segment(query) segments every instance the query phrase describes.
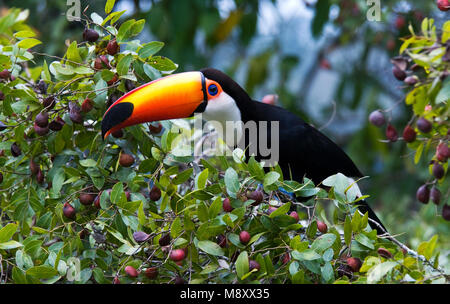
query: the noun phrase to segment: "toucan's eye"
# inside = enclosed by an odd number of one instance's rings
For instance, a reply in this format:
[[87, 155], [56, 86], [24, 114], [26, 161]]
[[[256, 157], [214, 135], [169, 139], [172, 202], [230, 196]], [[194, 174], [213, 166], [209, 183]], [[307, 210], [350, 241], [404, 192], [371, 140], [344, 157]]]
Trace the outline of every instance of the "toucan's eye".
[[216, 85], [214, 84], [212, 84], [208, 86], [208, 92], [211, 96], [215, 96], [218, 92], [218, 89]]

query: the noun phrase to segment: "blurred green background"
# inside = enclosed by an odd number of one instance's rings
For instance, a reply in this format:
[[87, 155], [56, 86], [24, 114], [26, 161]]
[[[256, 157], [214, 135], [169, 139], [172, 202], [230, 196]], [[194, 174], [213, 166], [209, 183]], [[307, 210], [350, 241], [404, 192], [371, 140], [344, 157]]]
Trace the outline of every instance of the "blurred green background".
[[[243, 1], [235, 0], [117, 0], [114, 11], [126, 10], [125, 17], [146, 20], [146, 28], [139, 38], [143, 41], [159, 40], [166, 43], [160, 54], [168, 57], [179, 65], [177, 72], [198, 69], [209, 66], [221, 69], [233, 76], [254, 98], [260, 100], [267, 94], [278, 94], [280, 105], [299, 115], [322, 131], [343, 147], [364, 174], [370, 177], [361, 182], [364, 193], [370, 195], [369, 201], [392, 234], [399, 234], [399, 240], [416, 249], [420, 240], [427, 240], [438, 232], [442, 263], [448, 265], [450, 237], [450, 224], [440, 217], [442, 207], [431, 204], [423, 205], [415, 199], [416, 189], [429, 178], [428, 163], [432, 151], [415, 167], [411, 152], [403, 142], [383, 143], [384, 131], [369, 124], [367, 118], [373, 109], [392, 109], [388, 116], [400, 132], [413, 115], [404, 104], [404, 94], [408, 89], [393, 77], [389, 58], [398, 55], [401, 38], [408, 35], [408, 24], [418, 29], [424, 16], [434, 18], [439, 29], [449, 14], [436, 9], [435, 0], [419, 1], [381, 1], [381, 21], [367, 21], [367, 1], [345, 0], [282, 0]], [[0, 15], [5, 14], [8, 8], [17, 7], [30, 10], [29, 22], [39, 34], [37, 38], [43, 41], [38, 51], [61, 56], [72, 40], [82, 40], [83, 23], [69, 22], [65, 15], [72, 1], [50, 0], [21, 0], [17, 1], [0, 1]], [[89, 5], [86, 15], [96, 12], [103, 16], [105, 1], [92, 1], [82, 0], [82, 10]], [[449, 178], [441, 189], [448, 202]]]

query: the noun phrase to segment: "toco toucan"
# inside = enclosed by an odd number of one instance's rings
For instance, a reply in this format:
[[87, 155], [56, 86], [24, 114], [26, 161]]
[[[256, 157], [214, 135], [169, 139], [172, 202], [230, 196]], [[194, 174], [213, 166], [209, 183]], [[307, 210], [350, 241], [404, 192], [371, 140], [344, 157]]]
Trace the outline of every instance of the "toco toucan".
[[[357, 167], [344, 151], [326, 136], [294, 114], [280, 107], [259, 102], [252, 99], [241, 86], [221, 71], [211, 68], [206, 68], [199, 71], [179, 73], [164, 77], [143, 85], [125, 94], [108, 108], [104, 115], [102, 123], [102, 134], [104, 139], [110, 134], [125, 127], [137, 124], [161, 120], [184, 118], [192, 116], [196, 113], [202, 113], [203, 119], [218, 121], [223, 123], [227, 121], [258, 122], [265, 121], [269, 123], [279, 121], [279, 156], [278, 163], [285, 177], [289, 177], [301, 183], [305, 176], [310, 179], [317, 185], [329, 176], [339, 173], [355, 178], [363, 176]], [[369, 218], [375, 222], [369, 221], [370, 226], [380, 234], [386, 233], [386, 229], [373, 211], [364, 200], [358, 201], [358, 207], [362, 213], [368, 212]], [[252, 139], [240, 134], [247, 144], [252, 145]], [[269, 144], [271, 132], [266, 132], [268, 139]], [[256, 160], [262, 159], [261, 155], [255, 155]]]

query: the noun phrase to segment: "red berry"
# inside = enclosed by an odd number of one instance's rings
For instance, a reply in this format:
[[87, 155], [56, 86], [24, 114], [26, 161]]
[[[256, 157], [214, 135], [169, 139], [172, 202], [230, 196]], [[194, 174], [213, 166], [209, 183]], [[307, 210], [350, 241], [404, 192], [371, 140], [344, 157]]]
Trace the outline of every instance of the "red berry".
[[125, 267], [125, 273], [129, 276], [133, 278], [134, 278], [138, 277], [139, 273], [138, 272], [134, 267], [129, 265]]
[[149, 125], [149, 129], [152, 134], [159, 134], [161, 132], [162, 128], [162, 124], [158, 122], [156, 126], [152, 124]]
[[114, 277], [113, 282], [113, 284], [120, 284], [120, 281], [118, 277], [116, 277], [118, 276]]
[[327, 225], [323, 222], [319, 221], [317, 221], [317, 229], [323, 234], [327, 233], [328, 229]]
[[267, 212], [269, 214], [270, 214], [276, 210], [279, 209], [273, 206], [269, 206]]
[[381, 247], [379, 248], [378, 248], [377, 252], [380, 256], [390, 259], [388, 258], [392, 258], [392, 254], [386, 249], [382, 247]]
[[48, 126], [44, 127], [41, 127], [36, 124], [36, 121], [33, 126], [34, 130], [39, 136], [43, 136], [47, 134], [49, 132], [49, 128]]
[[45, 107], [47, 111], [48, 110], [53, 109], [53, 108], [56, 104], [55, 97], [53, 96], [49, 96], [44, 99], [42, 103], [43, 103], [44, 109]]
[[11, 75], [10, 71], [9, 71], [6, 69], [4, 69], [4, 70], [0, 72], [0, 78], [3, 79], [9, 79]]
[[256, 190], [252, 192], [247, 196], [249, 200], [250, 199], [255, 200], [254, 205], [256, 205], [260, 204], [263, 200], [263, 195], [262, 191], [258, 190]]
[[120, 48], [116, 40], [117, 39], [113, 39], [109, 41], [106, 48], [109, 55], [115, 55], [120, 49]]
[[158, 201], [161, 197], [161, 190], [155, 185], [154, 185], [151, 190], [149, 194], [150, 198], [150, 200], [154, 201]]
[[439, 10], [444, 11], [448, 11], [450, 8], [450, 1], [448, 0], [437, 0], [437, 6]]
[[185, 284], [186, 282], [184, 279], [178, 276], [177, 276], [174, 281], [174, 284]]
[[104, 69], [108, 69], [112, 67], [110, 66], [109, 62], [108, 57], [105, 55], [101, 55], [95, 59], [94, 64], [94, 68], [98, 70]]
[[157, 277], [158, 273], [158, 269], [155, 267], [150, 267], [145, 270], [145, 274], [147, 278], [151, 279], [155, 279]]
[[123, 167], [129, 167], [134, 164], [135, 159], [134, 158], [132, 155], [124, 153], [121, 153], [119, 161], [119, 164]]
[[390, 124], [389, 123], [386, 129], [386, 136], [389, 141], [393, 142], [397, 141], [398, 137], [398, 135], [397, 131], [394, 126], [393, 126]]
[[439, 205], [441, 200], [441, 193], [439, 189], [437, 187], [433, 186], [430, 192], [430, 196], [431, 200], [434, 204]]
[[81, 108], [81, 110], [85, 113], [86, 113], [90, 112], [93, 108], [93, 103], [92, 99], [88, 98], [86, 98], [83, 102]]
[[49, 123], [48, 121], [49, 117], [47, 112], [40, 112], [40, 113], [36, 115], [35, 122], [36, 125], [42, 128], [43, 128], [47, 127]]
[[172, 250], [169, 257], [170, 259], [176, 262], [181, 261], [185, 258], [186, 255], [184, 250], [182, 249], [174, 249], [176, 250]]
[[260, 264], [254, 260], [249, 260], [249, 271], [252, 271], [253, 269], [257, 269], [258, 272], [260, 269]]
[[448, 204], [444, 205], [442, 212], [442, 215], [445, 220], [450, 221], [450, 205], [446, 205]]
[[247, 244], [250, 240], [251, 236], [250, 235], [247, 231], [244, 230], [243, 232], [242, 230], [239, 236], [240, 242], [244, 244]]
[[98, 32], [94, 31], [96, 30], [86, 28], [83, 32], [83, 39], [90, 42], [96, 42], [98, 40], [99, 36]]
[[420, 117], [417, 122], [417, 127], [420, 131], [424, 133], [428, 133], [432, 130], [432, 126], [431, 122], [426, 119], [422, 117]]
[[96, 198], [94, 194], [86, 193], [81, 193], [79, 197], [80, 203], [84, 205], [91, 205], [95, 199]]
[[392, 69], [393, 74], [395, 77], [396, 78], [401, 81], [405, 80], [406, 76], [407, 76], [405, 71], [401, 69], [396, 66], [395, 65]]
[[30, 159], [29, 165], [31, 174], [34, 175], [36, 175], [37, 174], [39, 169], [40, 169], [39, 165], [35, 163], [33, 159]]
[[416, 133], [414, 129], [409, 125], [408, 125], [404, 128], [403, 133], [403, 138], [405, 142], [410, 143], [414, 141], [415, 141], [416, 137]]
[[39, 167], [37, 174], [36, 173], [36, 178], [38, 183], [41, 184], [44, 182], [44, 175], [41, 169]]
[[282, 258], [282, 262], [283, 264], [287, 264], [290, 260], [290, 254], [287, 252], [283, 254]]
[[63, 127], [65, 124], [64, 120], [63, 120], [59, 117], [56, 118], [56, 119], [52, 121], [49, 125], [49, 129], [53, 131], [60, 131]]
[[397, 29], [400, 29], [404, 27], [406, 23], [406, 21], [404, 17], [402, 16], [398, 16], [395, 21], [395, 25]]
[[375, 126], [378, 127], [380, 127], [385, 124], [385, 118], [383, 114], [380, 110], [376, 110], [372, 112], [371, 113], [369, 116], [369, 122]]
[[418, 80], [417, 76], [409, 76], [407, 77], [406, 77], [404, 81], [405, 83], [406, 84], [411, 86], [415, 85], [418, 82], [419, 78]]
[[64, 216], [70, 219], [75, 219], [76, 215], [76, 211], [70, 204], [66, 202], [63, 207], [63, 212]]
[[296, 211], [293, 211], [288, 215], [294, 218], [298, 223], [299, 220], [299, 216]]
[[159, 239], [159, 244], [161, 247], [166, 246], [170, 244], [171, 238], [169, 233], [168, 233], [164, 235]]
[[20, 148], [17, 144], [18, 143], [13, 143], [10, 148], [11, 152], [11, 154], [15, 157], [21, 156], [22, 152]]
[[436, 156], [438, 160], [445, 163], [450, 156], [450, 148], [448, 147], [446, 143], [442, 142], [437, 146], [436, 152]]
[[135, 241], [139, 243], [141, 242], [145, 242], [151, 236], [146, 233], [142, 231], [137, 231], [133, 233], [133, 237]]
[[418, 200], [423, 203], [426, 204], [428, 203], [430, 195], [430, 191], [427, 186], [428, 185], [423, 185], [418, 188], [416, 195], [417, 200]]
[[94, 206], [99, 209], [101, 208], [100, 204], [100, 200], [102, 192], [102, 190], [96, 197], [94, 201]]
[[437, 162], [435, 162], [433, 166], [432, 171], [433, 175], [438, 179], [440, 179], [444, 177], [445, 171], [444, 167], [439, 163]]
[[217, 236], [216, 241], [219, 246], [223, 248], [227, 247], [227, 239], [225, 235], [221, 234]]
[[231, 205], [230, 200], [229, 198], [225, 198], [223, 201], [223, 208], [225, 212], [230, 212], [234, 209], [233, 208]]
[[347, 258], [347, 261], [346, 259], [348, 265], [351, 269], [354, 272], [358, 272], [360, 269], [362, 265], [362, 261], [358, 258], [350, 257], [351, 258]]
[[110, 86], [117, 82], [119, 79], [117, 74], [115, 74], [111, 80], [107, 81], [107, 85]]

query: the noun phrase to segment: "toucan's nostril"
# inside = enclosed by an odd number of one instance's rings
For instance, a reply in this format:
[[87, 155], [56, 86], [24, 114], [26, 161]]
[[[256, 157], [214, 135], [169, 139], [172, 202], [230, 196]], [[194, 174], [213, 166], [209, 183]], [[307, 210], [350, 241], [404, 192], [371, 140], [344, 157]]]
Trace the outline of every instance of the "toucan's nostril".
[[128, 119], [132, 115], [134, 107], [133, 103], [125, 102], [121, 102], [109, 108], [102, 121], [102, 137], [104, 138], [105, 135], [109, 130]]

